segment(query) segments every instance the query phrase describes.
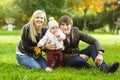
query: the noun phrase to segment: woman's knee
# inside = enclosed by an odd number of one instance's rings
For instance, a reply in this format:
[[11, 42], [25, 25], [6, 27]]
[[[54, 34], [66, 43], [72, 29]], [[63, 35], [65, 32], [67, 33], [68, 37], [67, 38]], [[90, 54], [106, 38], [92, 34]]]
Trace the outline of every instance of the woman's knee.
[[31, 68], [40, 69], [42, 67], [38, 64], [35, 64], [31, 66]]
[[26, 55], [17, 55], [17, 59], [20, 65], [26, 66], [27, 67], [31, 69], [32, 68], [36, 68], [37, 69], [41, 68], [40, 64], [35, 60], [32, 58]]
[[22, 64], [30, 69], [35, 68], [36, 69], [40, 69], [41, 67], [39, 63], [35, 62], [36, 63], [24, 63]]

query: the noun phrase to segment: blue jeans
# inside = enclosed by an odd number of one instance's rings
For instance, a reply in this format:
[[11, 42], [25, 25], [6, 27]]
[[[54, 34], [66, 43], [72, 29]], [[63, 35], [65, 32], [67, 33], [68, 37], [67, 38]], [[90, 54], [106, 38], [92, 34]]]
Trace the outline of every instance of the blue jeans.
[[[81, 67], [90, 68], [91, 67], [90, 64], [86, 63], [88, 62], [86, 61], [81, 57], [78, 55], [79, 56], [75, 56], [65, 61], [64, 62], [65, 67], [66, 66], [70, 66], [78, 68], [83, 68]], [[90, 57], [92, 57], [93, 61], [94, 61], [98, 54], [96, 50], [94, 45], [91, 45], [89, 46], [85, 49], [80, 52], [80, 54], [84, 54]], [[98, 67], [102, 67], [106, 66], [106, 62], [105, 64], [104, 60], [100, 66], [95, 65]]]
[[[95, 46], [93, 45], [88, 46], [86, 49], [85, 49], [80, 52], [80, 54], [84, 54], [90, 57], [92, 57], [93, 61], [95, 61], [96, 56], [97, 58], [98, 52], [96, 50]], [[99, 66], [95, 65], [98, 67], [102, 67], [106, 66], [106, 64], [104, 60], [103, 60], [102, 64]]]
[[22, 55], [16, 54], [16, 58], [17, 58], [19, 64], [22, 65], [23, 65], [31, 69], [32, 68], [36, 68], [37, 69], [42, 68], [46, 68], [46, 60], [41, 56], [40, 56], [36, 59], [33, 58], [25, 54], [26, 55]]
[[66, 66], [78, 68], [90, 68], [91, 66], [81, 57], [79, 56], [75, 56], [63, 62], [63, 66]]

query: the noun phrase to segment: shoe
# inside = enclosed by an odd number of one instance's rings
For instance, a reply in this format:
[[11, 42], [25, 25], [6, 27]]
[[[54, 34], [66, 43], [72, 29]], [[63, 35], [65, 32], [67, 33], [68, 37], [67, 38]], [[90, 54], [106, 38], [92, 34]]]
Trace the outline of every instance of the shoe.
[[48, 67], [47, 68], [46, 66], [45, 71], [50, 72], [52, 71], [52, 68]]
[[119, 63], [115, 62], [117, 63], [111, 64], [113, 65], [105, 66], [103, 69], [103, 71], [106, 73], [113, 73], [118, 69], [119, 65]]
[[17, 66], [21, 66], [19, 62], [16, 62], [16, 64]]
[[56, 68], [61, 69], [62, 69], [62, 66], [60, 66]]

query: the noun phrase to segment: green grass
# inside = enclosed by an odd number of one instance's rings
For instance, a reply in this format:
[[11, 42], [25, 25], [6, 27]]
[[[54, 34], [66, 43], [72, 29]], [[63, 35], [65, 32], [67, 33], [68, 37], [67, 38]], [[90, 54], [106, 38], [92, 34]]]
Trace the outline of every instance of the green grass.
[[[61, 70], [55, 69], [54, 68], [53, 72], [46, 72], [42, 69], [32, 69], [30, 70], [25, 67], [21, 66], [16, 66], [16, 55], [15, 50], [16, 46], [18, 43], [20, 39], [20, 30], [14, 30], [13, 32], [9, 32], [6, 30], [0, 30], [0, 80], [119, 80], [120, 76], [120, 67], [115, 73], [111, 74], [112, 73], [107, 74], [103, 73], [103, 72], [96, 68], [88, 69], [78, 69], [80, 70], [73, 68], [62, 68]], [[120, 34], [119, 36], [114, 34], [105, 34], [89, 33], [92, 36], [99, 40], [105, 50], [104, 58], [107, 64], [112, 64], [114, 62], [120, 62]], [[86, 47], [88, 45], [82, 42], [79, 44], [81, 44], [80, 48], [82, 49]], [[93, 65], [95, 65], [94, 64], [91, 58], [88, 62]]]

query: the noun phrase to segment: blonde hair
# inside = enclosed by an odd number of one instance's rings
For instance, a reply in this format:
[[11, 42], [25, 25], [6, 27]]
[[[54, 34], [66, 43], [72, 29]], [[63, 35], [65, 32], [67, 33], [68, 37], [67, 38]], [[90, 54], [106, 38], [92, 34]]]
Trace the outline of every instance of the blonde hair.
[[29, 34], [32, 41], [33, 42], [37, 42], [36, 38], [37, 34], [36, 28], [34, 27], [36, 27], [34, 23], [35, 18], [39, 15], [42, 14], [44, 15], [44, 22], [43, 26], [45, 26], [47, 21], [46, 15], [45, 11], [41, 10], [36, 10], [33, 14], [29, 22], [30, 26], [30, 30]]

